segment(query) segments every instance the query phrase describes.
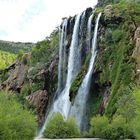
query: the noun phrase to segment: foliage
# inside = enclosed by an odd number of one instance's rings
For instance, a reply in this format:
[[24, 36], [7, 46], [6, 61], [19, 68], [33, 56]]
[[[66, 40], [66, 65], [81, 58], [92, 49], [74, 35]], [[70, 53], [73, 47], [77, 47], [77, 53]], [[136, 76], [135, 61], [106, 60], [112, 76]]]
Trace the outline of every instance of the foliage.
[[122, 4], [126, 4], [130, 3], [131, 4], [136, 3], [136, 4], [140, 3], [140, 0], [99, 0], [99, 4], [97, 5], [102, 6], [106, 6], [108, 4], [118, 4], [116, 3]]
[[89, 132], [92, 137], [106, 138], [107, 139], [114, 140], [118, 140], [116, 139], [122, 140], [126, 138], [133, 138], [133, 133], [131, 127], [131, 125], [127, 123], [126, 122], [124, 118], [120, 116], [115, 116], [111, 122], [110, 124], [110, 122], [106, 116], [95, 116], [97, 117], [93, 117], [91, 121], [91, 125], [90, 130]]
[[136, 110], [136, 117], [134, 119], [132, 127], [135, 135], [137, 139], [140, 139], [140, 124], [139, 126], [140, 122], [140, 89], [138, 88], [134, 90], [134, 96], [136, 103], [136, 107], [137, 105]]
[[57, 51], [58, 51], [56, 46], [58, 43], [58, 29], [57, 29], [53, 31], [49, 38], [47, 38], [44, 40], [37, 43], [33, 49], [31, 55], [32, 53], [31, 65], [34, 65], [39, 62], [45, 64], [43, 63], [49, 62], [50, 59], [54, 58], [55, 54], [56, 56]]
[[24, 109], [23, 108], [18, 102], [14, 95], [11, 95], [11, 93], [7, 93], [6, 91], [1, 91], [0, 94], [0, 130], [0, 139], [3, 140], [21, 140], [21, 139], [25, 140], [29, 140], [33, 139], [34, 136], [36, 131], [37, 125], [35, 118], [31, 112]]
[[113, 43], [118, 42], [121, 40], [123, 34], [121, 30], [117, 29], [115, 29], [112, 33], [112, 40], [115, 42]]
[[89, 132], [91, 136], [101, 138], [106, 138], [106, 131], [108, 130], [109, 126], [109, 121], [107, 117], [105, 116], [98, 116], [100, 115], [97, 116], [92, 118], [90, 123], [91, 125]]
[[110, 125], [111, 125], [110, 130], [110, 134], [108, 134], [109, 139], [114, 140], [119, 139], [121, 140], [122, 138], [122, 140], [126, 138], [134, 138], [133, 133], [131, 127], [132, 126], [128, 123], [126, 123], [126, 121], [123, 117], [119, 116], [116, 116], [112, 121]]
[[120, 97], [116, 105], [117, 106], [117, 110], [116, 114], [121, 115], [125, 120], [125, 122], [130, 122], [136, 115], [135, 111], [136, 109], [136, 103], [132, 93], [132, 89], [129, 87], [122, 87], [122, 85], [120, 89], [119, 89], [122, 95]]
[[105, 47], [104, 52], [101, 59], [102, 63], [104, 67], [103, 71], [100, 76], [100, 84], [103, 85], [106, 83], [111, 83], [111, 96], [110, 96], [108, 105], [106, 109], [106, 115], [110, 116], [111, 117], [115, 112], [117, 108], [113, 105], [118, 101], [119, 97], [121, 97], [121, 86], [125, 87], [123, 88], [127, 87], [127, 85], [134, 82], [134, 75], [133, 71], [135, 64], [135, 63], [131, 57], [132, 55], [132, 50], [134, 46], [130, 45], [129, 42], [130, 33], [130, 29], [120, 23], [120, 25], [118, 25], [118, 27], [113, 26], [115, 27], [109, 26], [108, 28], [105, 32], [104, 37], [103, 35], [104, 39], [103, 41], [102, 39], [103, 47]]
[[75, 98], [76, 94], [78, 91], [79, 87], [82, 82], [82, 80], [84, 76], [85, 72], [83, 68], [81, 70], [77, 75], [71, 86], [70, 90], [70, 94], [73, 100]]
[[0, 41], [0, 69], [4, 69], [13, 62], [16, 58], [21, 56], [23, 53], [31, 51], [32, 47], [33, 47], [33, 44], [31, 43], [21, 43], [19, 42], [17, 43], [5, 41]]
[[23, 51], [23, 52], [27, 52], [31, 51], [31, 50], [33, 46], [33, 44], [31, 43], [26, 43], [16, 42], [18, 43], [5, 41], [0, 41], [0, 50], [8, 52], [14, 54], [18, 54], [18, 52]]
[[16, 59], [17, 55], [16, 54], [8, 53], [10, 52], [0, 51], [0, 69], [4, 69], [5, 68], [9, 65]]
[[48, 138], [68, 138], [79, 137], [79, 134], [77, 126], [75, 120], [72, 118], [68, 118], [67, 122], [66, 120], [65, 122], [61, 114], [59, 113], [55, 113], [57, 114], [53, 114], [53, 115], [49, 120], [47, 124], [46, 128], [44, 132], [44, 136]]

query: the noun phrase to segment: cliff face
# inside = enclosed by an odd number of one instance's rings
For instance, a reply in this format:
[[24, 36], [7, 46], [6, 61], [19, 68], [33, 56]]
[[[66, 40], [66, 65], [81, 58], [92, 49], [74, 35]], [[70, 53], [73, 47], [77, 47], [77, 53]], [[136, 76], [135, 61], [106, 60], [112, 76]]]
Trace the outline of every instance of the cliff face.
[[[140, 84], [140, 19], [139, 17], [140, 13], [140, 9], [138, 5], [120, 4], [114, 5], [108, 5], [104, 8], [98, 7], [94, 15], [92, 26], [92, 35], [93, 33], [95, 20], [99, 12], [103, 12], [101, 17], [98, 34], [97, 49], [97, 54], [90, 92], [89, 99], [87, 105], [87, 111], [88, 118], [99, 113], [102, 114], [106, 113], [109, 117], [113, 116], [117, 108], [116, 104], [119, 98], [124, 94], [123, 90], [132, 84]], [[44, 120], [46, 109], [48, 109], [51, 103], [53, 97], [57, 88], [58, 66], [58, 28], [51, 35], [51, 36], [42, 42], [38, 42], [32, 52], [23, 56], [19, 59], [3, 72], [1, 76], [2, 78], [1, 89], [6, 89], [11, 90], [17, 93], [17, 94], [24, 104], [27, 104], [35, 110], [38, 118], [39, 123], [42, 124]], [[81, 37], [80, 44], [82, 47], [82, 68], [74, 81], [70, 90], [70, 97], [72, 102], [80, 84], [87, 70], [87, 66], [89, 62], [90, 52], [88, 55], [87, 44], [88, 40], [86, 36], [86, 27], [88, 18], [92, 11], [89, 7], [86, 11], [85, 21], [82, 28], [85, 29], [79, 34]], [[75, 20], [75, 16], [68, 19], [68, 33], [66, 41], [66, 52], [68, 57], [69, 50], [72, 36], [72, 32]], [[102, 5], [102, 2], [98, 5]]]

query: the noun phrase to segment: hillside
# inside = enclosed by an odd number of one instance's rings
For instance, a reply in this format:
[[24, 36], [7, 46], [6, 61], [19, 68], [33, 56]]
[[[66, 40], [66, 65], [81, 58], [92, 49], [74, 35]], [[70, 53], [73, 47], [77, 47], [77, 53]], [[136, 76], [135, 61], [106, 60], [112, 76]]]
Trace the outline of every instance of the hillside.
[[17, 54], [21, 51], [26, 52], [27, 52], [31, 51], [32, 47], [34, 44], [33, 43], [29, 43], [15, 42], [6, 41], [0, 40], [0, 50], [12, 53]]
[[6, 67], [14, 62], [15, 59], [16, 61], [17, 56], [23, 54], [21, 53], [26, 53], [31, 51], [34, 44], [32, 43], [23, 43], [19, 42], [15, 43], [17, 42], [12, 42], [0, 40], [0, 70], [5, 69]]
[[[1, 81], [0, 89], [5, 90], [12, 91], [24, 107], [33, 111], [36, 116], [38, 124], [38, 137], [61, 138], [86, 137], [95, 137], [113, 140], [124, 139], [140, 139], [140, 107], [139, 109], [140, 101], [140, 34], [140, 1], [118, 0], [100, 0], [96, 9], [88, 8], [81, 13], [73, 17], [65, 18], [59, 28], [56, 28], [48, 38], [35, 44], [31, 52], [20, 55], [15, 62], [1, 73]], [[19, 48], [22, 48], [24, 52], [28, 52], [28, 49], [31, 44], [19, 44]], [[15, 50], [9, 50], [10, 46], [1, 50], [1, 52], [5, 51], [16, 55], [17, 45]], [[8, 56], [10, 61], [12, 58], [7, 54], [3, 54]], [[23, 45], [27, 45], [27, 48], [21, 47]]]

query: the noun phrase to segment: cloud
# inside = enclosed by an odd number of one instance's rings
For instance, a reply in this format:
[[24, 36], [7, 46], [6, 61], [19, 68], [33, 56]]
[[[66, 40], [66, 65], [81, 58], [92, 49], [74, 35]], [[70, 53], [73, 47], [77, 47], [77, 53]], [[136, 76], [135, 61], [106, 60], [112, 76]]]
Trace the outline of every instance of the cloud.
[[8, 33], [4, 30], [0, 30], [0, 36], [4, 36], [4, 37], [8, 36]]
[[23, 42], [30, 41], [35, 42], [43, 39], [51, 33], [53, 29], [61, 23], [61, 19], [64, 17], [72, 16], [81, 12], [87, 8], [88, 7], [93, 7], [93, 5], [98, 1], [96, 0], [26, 0], [0, 0], [0, 20], [1, 18], [0, 27], [0, 32], [1, 30], [6, 33], [8, 33], [4, 35], [0, 34], [0, 39], [18, 41], [25, 41]]
[[33, 4], [32, 2], [31, 4], [25, 11], [23, 15], [22, 16], [22, 21], [21, 19], [19, 26], [21, 27], [18, 29], [23, 30], [25, 24], [26, 24], [30, 21], [37, 16], [39, 16], [42, 12], [46, 10], [45, 4], [43, 0], [34, 0]]

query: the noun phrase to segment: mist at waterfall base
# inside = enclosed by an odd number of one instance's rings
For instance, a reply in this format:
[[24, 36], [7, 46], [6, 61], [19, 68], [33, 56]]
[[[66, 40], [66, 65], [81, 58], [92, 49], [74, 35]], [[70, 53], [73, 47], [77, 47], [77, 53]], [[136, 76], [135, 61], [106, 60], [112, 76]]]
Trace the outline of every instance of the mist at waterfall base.
[[[85, 12], [81, 13], [76, 16], [74, 25], [73, 30], [72, 38], [69, 52], [68, 59], [66, 57], [66, 48], [65, 43], [67, 35], [68, 18], [67, 20], [66, 18], [63, 22], [59, 32], [59, 56], [58, 77], [58, 82], [57, 97], [52, 103], [52, 105], [49, 110], [49, 113], [46, 114], [46, 120], [38, 135], [39, 138], [43, 136], [43, 133], [50, 117], [52, 117], [53, 113], [58, 112], [62, 114], [65, 120], [70, 116], [74, 117], [78, 126], [79, 130], [79, 131], [83, 131], [85, 129], [83, 124], [84, 114], [86, 107], [86, 103], [87, 101], [90, 88], [93, 69], [97, 51], [96, 52], [96, 47], [98, 28], [99, 21], [101, 14], [101, 12], [98, 16], [95, 23], [93, 39], [91, 35], [91, 30], [93, 17], [93, 13], [92, 11], [88, 21], [87, 28], [87, 32], [88, 44], [87, 46], [90, 51], [91, 55], [91, 56], [87, 72], [79, 88], [75, 98], [74, 101], [73, 105], [71, 104], [70, 97], [70, 89], [72, 84], [75, 79], [81, 68], [81, 55], [82, 49], [80, 43], [83, 37], [79, 37], [79, 33], [82, 32], [84, 24], [83, 25], [85, 18]], [[67, 70], [66, 72], [66, 68], [67, 66]]]

